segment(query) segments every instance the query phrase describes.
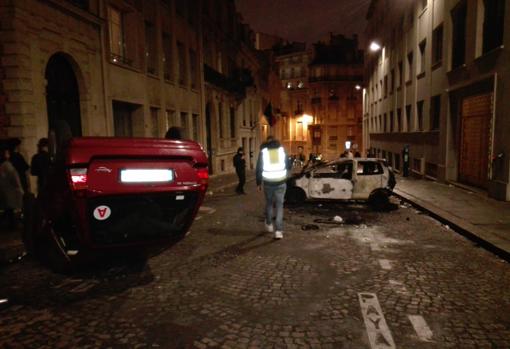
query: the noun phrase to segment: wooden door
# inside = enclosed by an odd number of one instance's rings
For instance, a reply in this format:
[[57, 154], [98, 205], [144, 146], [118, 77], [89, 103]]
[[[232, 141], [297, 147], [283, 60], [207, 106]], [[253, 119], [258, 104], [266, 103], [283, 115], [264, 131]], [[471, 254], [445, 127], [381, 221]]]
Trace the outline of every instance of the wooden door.
[[490, 152], [489, 143], [490, 137], [490, 124], [492, 112], [492, 94], [486, 94], [464, 98], [462, 102], [461, 114], [461, 129], [459, 169], [459, 181], [471, 185], [479, 187], [486, 188], [487, 184], [488, 168]]

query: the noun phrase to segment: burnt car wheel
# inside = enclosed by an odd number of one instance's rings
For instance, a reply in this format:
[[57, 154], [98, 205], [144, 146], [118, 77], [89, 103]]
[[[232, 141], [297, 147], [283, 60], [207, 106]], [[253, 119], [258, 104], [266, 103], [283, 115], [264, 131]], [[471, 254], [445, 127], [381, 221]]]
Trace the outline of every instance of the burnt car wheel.
[[376, 191], [370, 195], [368, 202], [369, 204], [372, 208], [373, 209], [377, 211], [384, 210], [389, 204], [389, 197], [388, 193], [382, 190], [378, 190]]
[[306, 199], [306, 194], [301, 188], [293, 187], [287, 190], [285, 198], [285, 201], [290, 204], [299, 204], [303, 203]]

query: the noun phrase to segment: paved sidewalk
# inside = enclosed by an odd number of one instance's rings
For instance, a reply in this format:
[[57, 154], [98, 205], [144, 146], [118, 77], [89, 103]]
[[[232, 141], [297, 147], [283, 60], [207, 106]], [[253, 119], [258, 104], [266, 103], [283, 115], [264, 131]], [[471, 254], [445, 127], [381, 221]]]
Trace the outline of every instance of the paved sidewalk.
[[[16, 230], [9, 229], [2, 225], [0, 228], [0, 265], [12, 262], [24, 255], [25, 251], [24, 246], [21, 240], [21, 227]], [[218, 192], [224, 191], [232, 188], [233, 191], [238, 182], [237, 176], [234, 172], [233, 174], [227, 174], [212, 176], [209, 181], [208, 194], [213, 195]], [[255, 179], [254, 171], [250, 170], [246, 173], [247, 181], [247, 187]]]
[[480, 244], [507, 259], [510, 257], [510, 203], [498, 201], [490, 198], [484, 192], [471, 191], [452, 184], [448, 184], [422, 179], [398, 177], [394, 193], [398, 196], [425, 210], [446, 224]]

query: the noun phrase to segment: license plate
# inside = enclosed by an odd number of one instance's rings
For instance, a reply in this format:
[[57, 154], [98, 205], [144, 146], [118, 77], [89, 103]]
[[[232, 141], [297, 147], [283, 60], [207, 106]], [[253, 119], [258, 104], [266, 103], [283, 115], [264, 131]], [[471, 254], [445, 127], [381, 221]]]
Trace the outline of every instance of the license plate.
[[120, 179], [122, 183], [158, 183], [171, 182], [173, 179], [173, 171], [170, 169], [123, 169], [120, 173]]

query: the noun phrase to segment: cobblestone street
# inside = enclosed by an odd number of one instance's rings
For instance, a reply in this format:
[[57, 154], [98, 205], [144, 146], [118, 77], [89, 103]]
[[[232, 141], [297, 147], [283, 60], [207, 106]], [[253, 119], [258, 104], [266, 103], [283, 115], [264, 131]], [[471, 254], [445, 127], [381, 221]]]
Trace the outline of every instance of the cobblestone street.
[[[276, 241], [263, 230], [263, 198], [251, 185], [248, 196], [236, 196], [225, 193], [208, 197], [190, 235], [177, 245], [142, 265], [132, 263], [127, 266], [117, 263], [99, 271], [89, 271], [70, 276], [53, 274], [28, 257], [0, 271], [0, 298], [8, 299], [8, 303], [0, 304], [0, 348], [345, 348], [510, 348], [510, 267], [508, 263], [480, 248], [437, 221], [407, 205], [394, 201], [395, 209], [387, 212], [373, 212], [363, 205], [346, 205], [309, 203], [302, 207], [287, 207], [285, 214], [284, 240]], [[342, 224], [331, 220], [336, 214], [344, 219]]]

